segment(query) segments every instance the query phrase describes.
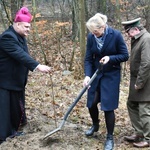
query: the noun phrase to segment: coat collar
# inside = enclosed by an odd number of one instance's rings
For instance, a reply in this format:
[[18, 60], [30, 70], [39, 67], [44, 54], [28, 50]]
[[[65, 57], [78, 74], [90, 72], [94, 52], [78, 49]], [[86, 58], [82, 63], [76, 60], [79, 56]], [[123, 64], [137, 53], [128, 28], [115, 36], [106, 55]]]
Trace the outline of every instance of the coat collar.
[[13, 26], [10, 26], [9, 28], [17, 37], [20, 42], [23, 43], [27, 40], [19, 34], [14, 30]]
[[113, 31], [112, 28], [108, 27], [107, 30], [108, 34], [107, 35], [102, 49], [101, 52], [103, 52], [106, 48], [112, 39], [112, 37], [113, 33], [112, 35]]
[[147, 32], [146, 29], [144, 29], [140, 31], [140, 33], [134, 36], [134, 39], [138, 39], [140, 37], [146, 32]]

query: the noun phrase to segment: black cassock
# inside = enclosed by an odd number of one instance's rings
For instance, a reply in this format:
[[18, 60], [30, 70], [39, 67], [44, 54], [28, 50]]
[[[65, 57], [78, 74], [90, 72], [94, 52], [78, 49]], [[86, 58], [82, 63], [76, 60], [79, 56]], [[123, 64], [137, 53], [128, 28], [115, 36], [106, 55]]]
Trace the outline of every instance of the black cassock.
[[14, 29], [11, 25], [6, 31], [4, 31], [0, 37], [0, 140], [4, 140], [8, 137], [13, 137], [21, 124], [23, 124], [26, 122], [25, 109], [25, 87], [27, 82], [28, 74], [29, 70], [32, 71], [36, 68], [39, 63], [32, 58], [29, 54], [27, 45], [25, 37], [20, 36]]

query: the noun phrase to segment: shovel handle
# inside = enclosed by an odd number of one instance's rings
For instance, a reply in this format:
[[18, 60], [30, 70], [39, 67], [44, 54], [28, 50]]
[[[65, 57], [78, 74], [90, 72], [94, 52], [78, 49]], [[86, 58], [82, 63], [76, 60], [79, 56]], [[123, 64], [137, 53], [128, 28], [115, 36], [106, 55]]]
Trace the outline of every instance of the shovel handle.
[[94, 80], [100, 72], [101, 70], [102, 72], [103, 67], [103, 63], [100, 63], [98, 68], [93, 75], [88, 83], [81, 91], [78, 95], [76, 99], [75, 100], [68, 109], [68, 110], [65, 115], [63, 120], [66, 120], [68, 116], [77, 103], [85, 92], [89, 87]]
[[98, 74], [103, 68], [103, 63], [100, 63], [99, 67], [98, 68], [93, 75], [90, 80], [87, 86], [84, 87], [79, 94], [75, 100], [72, 104], [68, 109], [59, 127], [45, 135], [43, 139], [43, 140], [50, 136], [51, 135], [59, 131], [63, 127], [68, 116], [77, 103], [88, 88], [89, 86], [94, 80]]

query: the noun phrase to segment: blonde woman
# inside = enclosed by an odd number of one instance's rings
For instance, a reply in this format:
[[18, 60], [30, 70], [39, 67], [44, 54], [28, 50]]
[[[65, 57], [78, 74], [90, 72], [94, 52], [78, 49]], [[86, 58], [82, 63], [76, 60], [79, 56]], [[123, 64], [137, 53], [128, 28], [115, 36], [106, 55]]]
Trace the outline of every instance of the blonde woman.
[[84, 133], [87, 136], [91, 136], [95, 132], [99, 131], [99, 109], [97, 105], [100, 102], [101, 110], [104, 111], [105, 121], [107, 130], [107, 134], [105, 143], [104, 148], [106, 150], [110, 150], [114, 148], [113, 134], [115, 122], [115, 115], [114, 110], [118, 108], [119, 94], [120, 78], [121, 68], [120, 63], [128, 60], [128, 51], [126, 45], [120, 32], [114, 29], [107, 25], [107, 16], [100, 13], [97, 13], [87, 21], [86, 25], [90, 32], [87, 37], [87, 42], [85, 60], [84, 64], [85, 74], [85, 78], [82, 85], [86, 86], [90, 79], [90, 78], [99, 66], [99, 62], [103, 62], [103, 68], [92, 84], [88, 90], [87, 97], [87, 105], [90, 115], [92, 122], [92, 127]]

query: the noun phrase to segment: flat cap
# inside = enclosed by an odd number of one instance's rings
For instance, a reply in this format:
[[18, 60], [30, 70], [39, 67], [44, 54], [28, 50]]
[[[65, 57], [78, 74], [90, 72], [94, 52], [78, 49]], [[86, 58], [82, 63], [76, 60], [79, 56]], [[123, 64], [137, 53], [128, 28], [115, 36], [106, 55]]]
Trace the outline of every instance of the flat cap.
[[128, 21], [126, 21], [122, 22], [122, 26], [123, 25], [126, 32], [128, 31], [133, 27], [135, 27], [139, 25], [140, 23], [141, 18], [136, 18], [136, 19]]

